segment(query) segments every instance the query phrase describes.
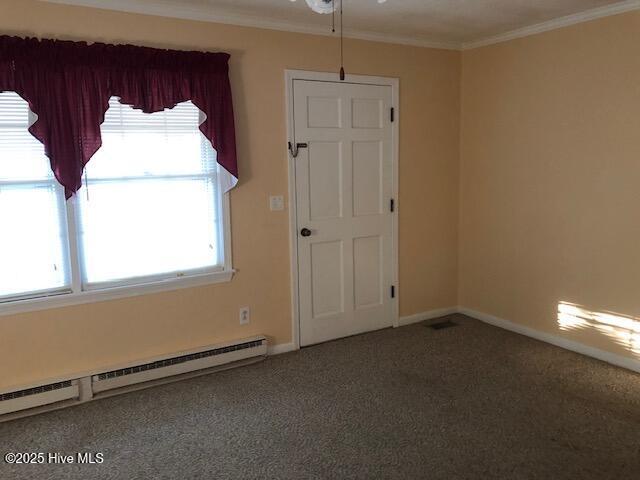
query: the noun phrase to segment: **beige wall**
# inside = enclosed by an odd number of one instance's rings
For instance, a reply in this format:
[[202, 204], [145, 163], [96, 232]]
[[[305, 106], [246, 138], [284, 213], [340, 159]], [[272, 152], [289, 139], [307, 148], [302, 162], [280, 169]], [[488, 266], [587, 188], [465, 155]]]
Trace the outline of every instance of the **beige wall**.
[[585, 328], [570, 332], [560, 331], [557, 320], [558, 302], [578, 303], [593, 312], [611, 311], [630, 316], [640, 316], [640, 41], [640, 12], [632, 12], [463, 53], [462, 98], [459, 304], [473, 309], [626, 356], [634, 356], [631, 346], [617, 345], [615, 335], [608, 336], [603, 329]]
[[[337, 40], [315, 36], [118, 13], [22, 0], [3, 0], [0, 9], [0, 34], [137, 44], [156, 47], [228, 51], [231, 55], [231, 78], [234, 95], [241, 180], [231, 197], [234, 266], [238, 271], [233, 282], [113, 301], [0, 317], [0, 388], [50, 377], [255, 334], [267, 334], [274, 345], [291, 342], [288, 217], [286, 213], [268, 211], [268, 195], [287, 193], [286, 131], [284, 97], [284, 68], [336, 71]], [[400, 312], [403, 316], [456, 304], [457, 271], [457, 223], [458, 193], [460, 53], [456, 52], [347, 40], [345, 50], [348, 73], [399, 77], [401, 85], [400, 192]], [[243, 328], [238, 325], [238, 307], [246, 305], [252, 308], [252, 324]]]

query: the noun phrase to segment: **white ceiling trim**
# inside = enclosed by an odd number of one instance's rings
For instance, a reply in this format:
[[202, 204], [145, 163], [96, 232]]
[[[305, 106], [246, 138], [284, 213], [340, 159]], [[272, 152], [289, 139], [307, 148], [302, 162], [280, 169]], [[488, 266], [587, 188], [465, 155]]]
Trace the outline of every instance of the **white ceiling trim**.
[[[314, 25], [266, 19], [262, 17], [222, 12], [213, 13], [209, 9], [201, 7], [189, 7], [183, 6], [177, 7], [168, 3], [144, 4], [134, 0], [110, 0], [107, 7], [102, 0], [43, 0], [50, 3], [64, 4], [150, 15], [233, 25], [327, 36], [335, 36], [329, 29]], [[349, 38], [387, 43], [392, 43], [437, 49], [460, 50], [462, 44], [455, 42], [446, 42], [423, 40], [415, 37], [399, 36], [375, 32], [354, 30], [345, 28], [344, 36]]]
[[504, 42], [537, 34], [593, 20], [640, 9], [640, 0], [627, 0], [618, 3], [585, 11], [580, 13], [567, 16], [530, 26], [471, 42], [463, 43], [461, 47], [462, 50], [468, 50]]
[[[152, 4], [142, 3], [137, 0], [110, 0], [107, 7], [103, 0], [42, 0], [51, 3], [64, 4], [150, 15], [233, 25], [327, 36], [334, 36], [328, 29], [313, 25], [266, 19], [262, 17], [222, 12], [214, 13], [203, 7], [192, 7], [179, 6], [166, 2]], [[413, 37], [392, 35], [376, 32], [345, 29], [345, 37], [356, 39], [387, 43], [391, 43], [446, 50], [468, 50], [513, 40], [593, 20], [640, 9], [640, 0], [626, 0], [607, 6], [593, 9], [493, 36], [465, 43], [433, 41]]]

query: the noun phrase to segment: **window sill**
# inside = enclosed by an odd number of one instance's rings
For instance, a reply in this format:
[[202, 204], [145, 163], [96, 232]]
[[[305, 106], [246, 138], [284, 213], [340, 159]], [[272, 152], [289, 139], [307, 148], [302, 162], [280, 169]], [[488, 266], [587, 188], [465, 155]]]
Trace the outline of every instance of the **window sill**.
[[0, 304], [0, 316], [10, 315], [27, 312], [105, 301], [193, 287], [211, 284], [230, 282], [235, 270], [228, 270], [204, 274], [194, 275], [134, 285], [121, 286], [81, 292], [77, 293], [64, 293], [20, 300]]

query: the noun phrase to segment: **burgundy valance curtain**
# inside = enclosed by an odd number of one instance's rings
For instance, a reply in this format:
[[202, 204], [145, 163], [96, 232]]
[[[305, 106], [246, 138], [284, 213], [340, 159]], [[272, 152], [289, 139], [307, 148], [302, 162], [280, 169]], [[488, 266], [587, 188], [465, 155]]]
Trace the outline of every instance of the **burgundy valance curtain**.
[[89, 44], [78, 42], [0, 36], [0, 91], [14, 91], [27, 101], [38, 118], [29, 130], [44, 146], [55, 176], [64, 187], [67, 198], [80, 189], [84, 167], [101, 145], [100, 127], [112, 96], [120, 97], [121, 103], [130, 105], [147, 113], [157, 112], [190, 99], [207, 117], [199, 128], [216, 150], [218, 163], [237, 179], [238, 175], [231, 90], [228, 75], [229, 54], [165, 50], [127, 45]]

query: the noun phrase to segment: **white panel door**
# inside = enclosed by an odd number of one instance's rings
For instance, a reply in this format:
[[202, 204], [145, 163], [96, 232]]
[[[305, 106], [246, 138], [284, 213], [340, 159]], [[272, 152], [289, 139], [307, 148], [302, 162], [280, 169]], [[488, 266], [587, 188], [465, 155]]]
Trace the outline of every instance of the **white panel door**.
[[307, 144], [307, 148], [300, 148], [295, 164], [298, 259], [300, 342], [303, 346], [386, 327], [393, 325], [393, 307], [391, 293], [393, 274], [392, 244], [393, 220], [390, 208], [393, 184], [391, 109], [392, 93], [390, 86], [384, 86], [302, 80], [293, 80], [294, 142]]

